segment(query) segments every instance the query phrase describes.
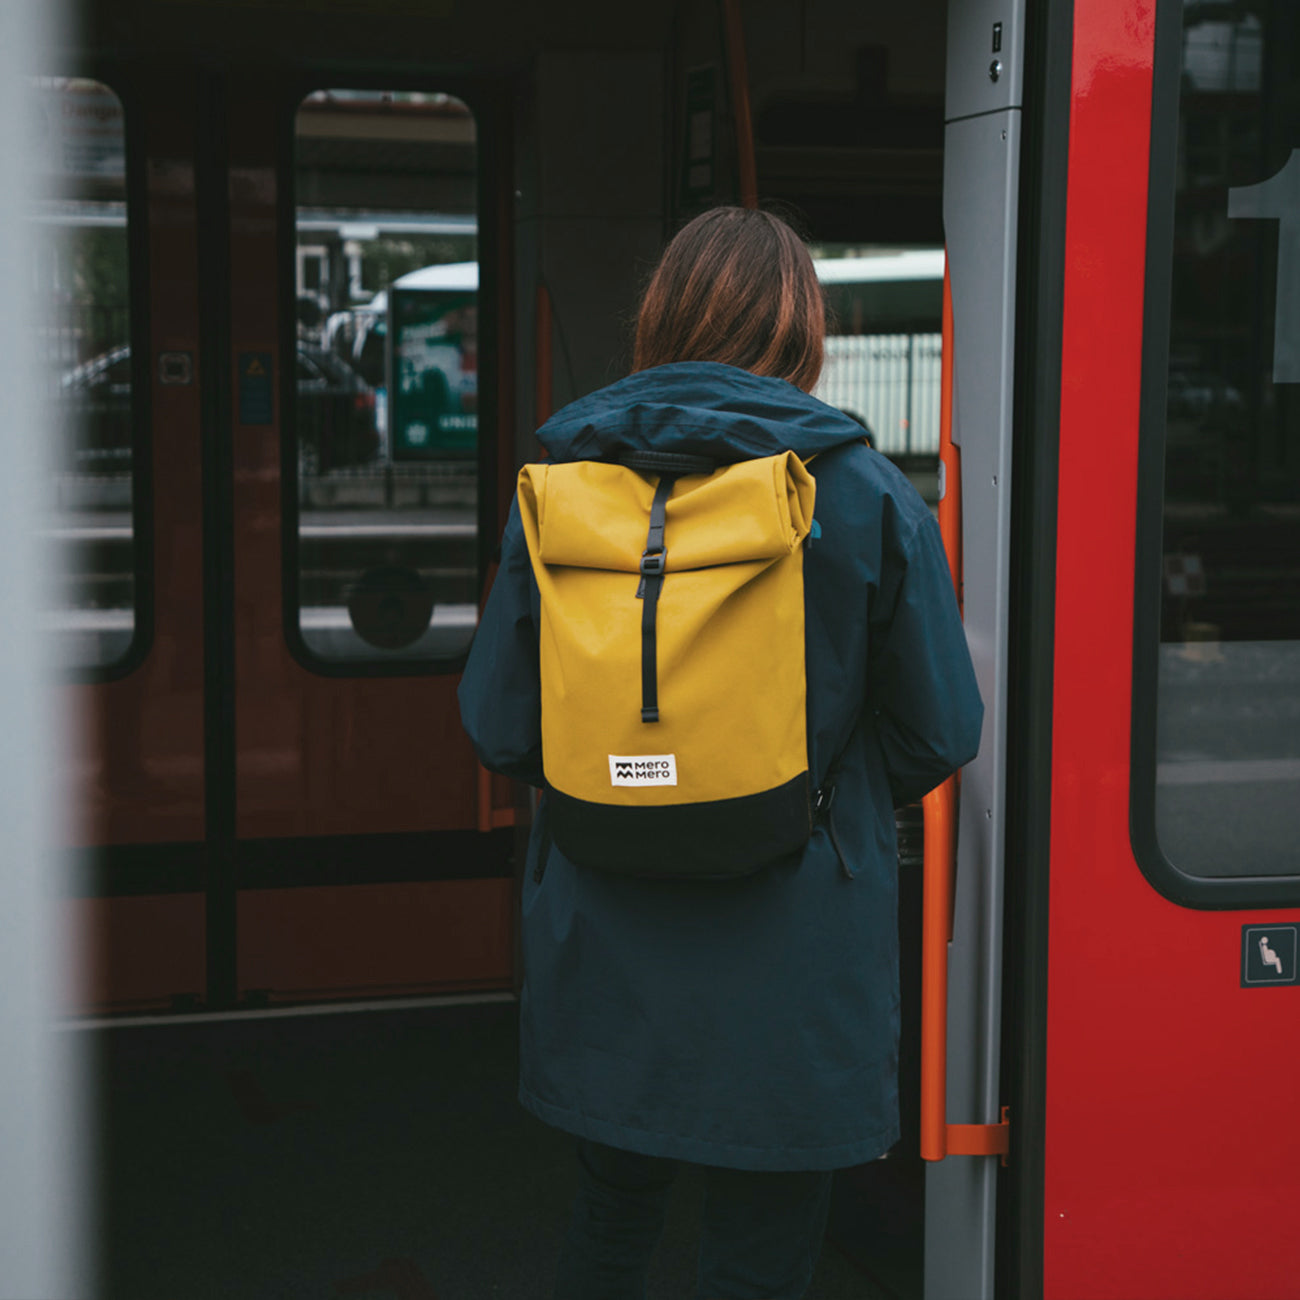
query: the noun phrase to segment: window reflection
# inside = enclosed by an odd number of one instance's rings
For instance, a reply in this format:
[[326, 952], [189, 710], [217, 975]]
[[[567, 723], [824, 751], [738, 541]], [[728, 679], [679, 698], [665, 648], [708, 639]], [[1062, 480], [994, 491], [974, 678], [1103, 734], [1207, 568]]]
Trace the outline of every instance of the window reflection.
[[1214, 4], [1187, 5], [1188, 22], [1185, 29], [1183, 71], [1184, 84], [1190, 89], [1213, 92], [1258, 91], [1260, 84], [1263, 37], [1261, 22], [1254, 14], [1231, 15], [1230, 10], [1221, 1]]
[[862, 423], [874, 447], [900, 466], [933, 508], [937, 505], [942, 359], [942, 312], [944, 256], [943, 249], [824, 244], [814, 248], [814, 264], [827, 301], [828, 319], [824, 366], [813, 395], [849, 414]]
[[1300, 221], [1300, 59], [1292, 4], [1284, 0], [1239, 7], [1185, 0], [1167, 406], [1156, 814], [1160, 845], [1171, 862], [1189, 875], [1222, 876], [1300, 873], [1300, 415], [1299, 374], [1290, 371], [1300, 291], [1288, 246], [1300, 253], [1296, 222]]
[[128, 656], [135, 634], [134, 432], [124, 125], [122, 103], [107, 85], [84, 79], [40, 78], [35, 80], [45, 195], [33, 213], [45, 236], [36, 274], [49, 313], [38, 326], [54, 439], [48, 463], [50, 479], [48, 534], [59, 549], [60, 583], [43, 621], [56, 634], [57, 654], [64, 666], [80, 669], [109, 667]]
[[464, 103], [448, 95], [327, 90], [304, 99], [296, 118], [297, 461], [298, 478], [297, 619], [303, 643], [312, 655], [334, 662], [451, 661], [466, 651], [477, 619], [478, 286], [474, 120]]

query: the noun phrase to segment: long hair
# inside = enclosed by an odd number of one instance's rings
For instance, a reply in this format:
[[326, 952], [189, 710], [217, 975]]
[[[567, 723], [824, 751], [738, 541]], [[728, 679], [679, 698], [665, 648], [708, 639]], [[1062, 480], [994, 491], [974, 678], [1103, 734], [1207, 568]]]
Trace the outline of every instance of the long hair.
[[719, 207], [702, 213], [685, 226], [668, 245], [646, 291], [638, 316], [633, 370], [679, 361], [715, 361], [786, 380], [810, 392], [822, 369], [825, 326], [825, 300], [807, 249], [787, 223], [770, 213], [736, 207]]

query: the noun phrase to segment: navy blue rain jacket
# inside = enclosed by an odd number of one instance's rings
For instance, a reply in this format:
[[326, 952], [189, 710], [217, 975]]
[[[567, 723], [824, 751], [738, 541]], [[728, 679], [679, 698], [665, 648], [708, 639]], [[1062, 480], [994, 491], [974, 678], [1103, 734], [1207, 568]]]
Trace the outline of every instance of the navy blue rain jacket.
[[[898, 1140], [897, 1055], [899, 1014], [895, 805], [917, 799], [977, 752], [982, 709], [936, 523], [919, 495], [887, 458], [867, 448], [855, 421], [784, 381], [713, 363], [691, 362], [640, 371], [561, 410], [538, 433], [555, 461], [606, 457], [631, 449], [674, 450], [731, 461], [791, 450], [814, 461], [817, 530], [805, 557], [807, 699], [811, 773], [816, 784], [834, 783], [833, 830], [852, 876], [843, 871], [827, 828], [816, 830], [799, 860], [735, 880], [709, 883], [632, 879], [576, 867], [552, 847], [540, 882], [533, 877], [547, 812], [544, 798], [532, 830], [522, 905], [524, 977], [521, 1007], [521, 1102], [544, 1121], [575, 1134], [641, 1153], [745, 1170], [813, 1170], [849, 1166], [875, 1158]], [[485, 766], [542, 787], [538, 658], [539, 600], [516, 507], [504, 534], [501, 563], [459, 690], [463, 721]]]

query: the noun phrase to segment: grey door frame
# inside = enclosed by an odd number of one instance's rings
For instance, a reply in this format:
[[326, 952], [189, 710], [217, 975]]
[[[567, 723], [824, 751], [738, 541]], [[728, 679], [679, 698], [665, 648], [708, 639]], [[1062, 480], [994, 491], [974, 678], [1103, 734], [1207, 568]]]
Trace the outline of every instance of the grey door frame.
[[[980, 753], [962, 774], [953, 937], [950, 947], [947, 1070], [948, 1121], [955, 1123], [995, 1123], [999, 1120], [1005, 824], [1013, 390], [1024, 29], [1024, 0], [951, 0], [948, 25], [944, 160], [944, 220], [953, 310], [953, 440], [961, 451], [964, 619], [986, 713]], [[953, 1156], [927, 1167], [924, 1300], [994, 1300], [997, 1156]]]

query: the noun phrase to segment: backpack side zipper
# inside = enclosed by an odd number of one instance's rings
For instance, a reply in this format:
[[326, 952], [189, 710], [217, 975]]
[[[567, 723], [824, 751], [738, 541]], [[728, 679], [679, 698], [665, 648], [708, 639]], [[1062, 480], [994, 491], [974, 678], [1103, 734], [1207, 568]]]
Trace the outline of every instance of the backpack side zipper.
[[838, 860], [841, 873], [846, 879], [856, 879], [856, 874], [849, 866], [836, 832], [832, 812], [836, 790], [834, 783], [826, 782], [815, 792], [812, 803], [812, 812], [814, 825], [824, 826]]

